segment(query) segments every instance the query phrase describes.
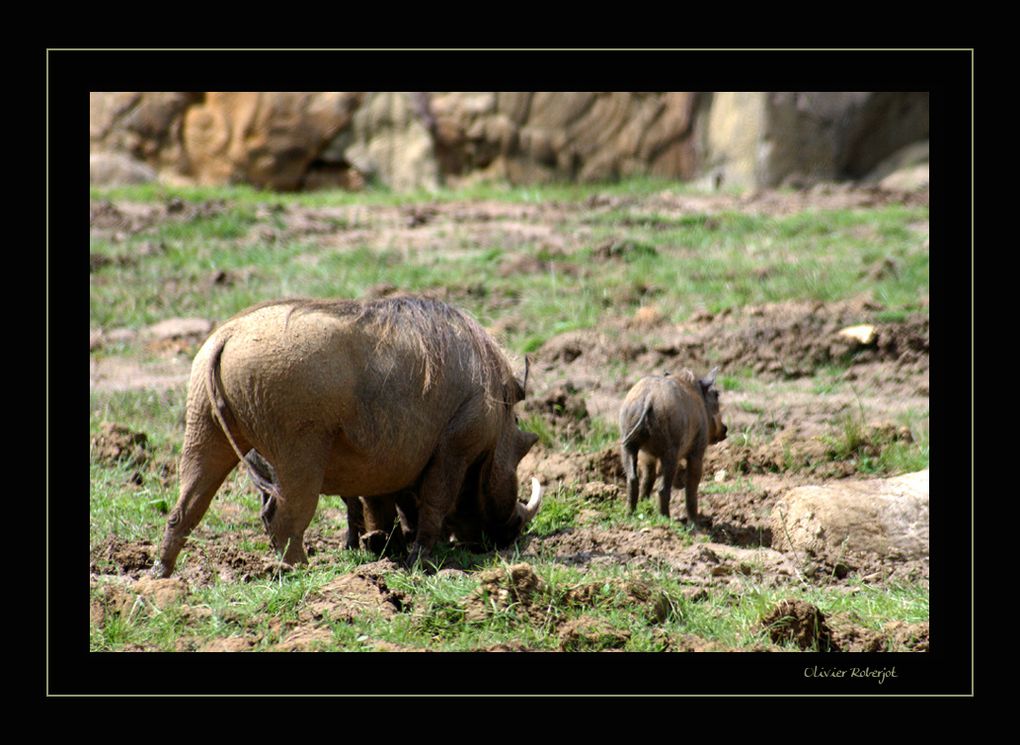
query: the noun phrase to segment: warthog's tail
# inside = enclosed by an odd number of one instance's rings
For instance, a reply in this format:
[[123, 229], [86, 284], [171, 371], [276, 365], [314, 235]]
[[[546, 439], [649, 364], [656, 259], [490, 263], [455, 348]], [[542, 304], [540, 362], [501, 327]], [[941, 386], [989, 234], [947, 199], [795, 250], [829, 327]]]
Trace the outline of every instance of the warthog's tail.
[[646, 431], [646, 427], [651, 409], [651, 400], [647, 397], [635, 403], [641, 407], [641, 413], [637, 421], [631, 429], [621, 439], [621, 443], [624, 448], [630, 451], [638, 448], [644, 438]]
[[220, 366], [221, 356], [227, 340], [221, 337], [217, 342], [211, 355], [206, 377], [206, 389], [213, 415], [239, 460], [246, 468], [250, 479], [257, 489], [275, 498], [279, 498], [279, 488], [275, 483], [262, 477], [245, 457], [231, 433], [228, 421], [235, 419], [227, 404], [220, 381]]

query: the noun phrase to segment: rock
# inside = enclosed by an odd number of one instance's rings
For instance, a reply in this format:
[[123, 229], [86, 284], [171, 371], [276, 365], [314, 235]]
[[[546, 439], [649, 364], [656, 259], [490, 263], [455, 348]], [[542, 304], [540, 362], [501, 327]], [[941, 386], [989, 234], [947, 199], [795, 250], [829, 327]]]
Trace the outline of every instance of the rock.
[[664, 319], [662, 312], [657, 308], [653, 306], [641, 306], [635, 313], [632, 320], [633, 325], [640, 327], [647, 327], [654, 326], [662, 322]]
[[101, 152], [90, 154], [90, 184], [94, 186], [111, 186], [150, 183], [157, 179], [156, 171], [150, 166], [122, 153]]
[[909, 171], [918, 167], [923, 167], [926, 174], [929, 160], [929, 141], [926, 139], [912, 143], [901, 148], [885, 159], [862, 179], [863, 184], [881, 184], [886, 179], [896, 173]]
[[875, 340], [876, 330], [874, 326], [867, 324], [863, 324], [844, 328], [838, 332], [840, 336], [855, 341], [860, 344], [866, 346], [871, 344]]
[[843, 178], [859, 178], [870, 172], [897, 149], [928, 137], [928, 93], [856, 92], [718, 92], [710, 95], [704, 116], [705, 151], [698, 169], [707, 184], [717, 187], [734, 186], [741, 188], [772, 187], [783, 184], [804, 185]]
[[[712, 186], [767, 187], [787, 183], [813, 183], [866, 176], [903, 146], [928, 138], [928, 94], [924, 92], [717, 92], [607, 92], [169, 92], [90, 93], [90, 153], [127, 157], [126, 178], [150, 178], [154, 172], [166, 183], [228, 184], [241, 182], [272, 189], [357, 188], [372, 180], [397, 190], [432, 188], [443, 182], [454, 187], [496, 178], [518, 184], [572, 181], [594, 182], [641, 175], [691, 180], [701, 175]], [[899, 167], [918, 165], [913, 160], [900, 158]], [[895, 167], [877, 178], [889, 178]]]
[[199, 318], [172, 318], [150, 326], [146, 331], [147, 336], [157, 341], [196, 337], [204, 337], [211, 332], [213, 325], [210, 320]]
[[898, 170], [883, 179], [879, 184], [881, 188], [887, 191], [912, 192], [926, 190], [929, 186], [929, 167], [926, 163]]
[[838, 556], [844, 552], [867, 553], [889, 558], [916, 559], [928, 557], [929, 548], [929, 473], [925, 470], [888, 479], [847, 480], [822, 486], [805, 486], [794, 488], [781, 497], [773, 508], [770, 520], [774, 548], [780, 550], [809, 551], [819, 555]]
[[[300, 188], [312, 165], [340, 132], [349, 126], [364, 94], [333, 92], [322, 93], [286, 92], [274, 93], [208, 92], [201, 102], [188, 108], [182, 119], [182, 140], [187, 164], [178, 169], [201, 184], [218, 184], [242, 182], [265, 188], [291, 190]], [[340, 160], [332, 164], [341, 179], [346, 164]]]
[[186, 159], [181, 144], [182, 121], [188, 107], [199, 102], [207, 94], [186, 92], [94, 92], [89, 94], [89, 119], [90, 153], [110, 152], [124, 154], [159, 171], [166, 169], [180, 170]]
[[345, 150], [345, 158], [360, 172], [398, 191], [408, 191], [418, 188], [435, 189], [439, 183], [438, 168], [434, 154], [432, 135], [420, 115], [413, 99], [406, 93], [372, 93], [367, 95], [362, 104], [353, 115], [349, 137], [350, 143]]

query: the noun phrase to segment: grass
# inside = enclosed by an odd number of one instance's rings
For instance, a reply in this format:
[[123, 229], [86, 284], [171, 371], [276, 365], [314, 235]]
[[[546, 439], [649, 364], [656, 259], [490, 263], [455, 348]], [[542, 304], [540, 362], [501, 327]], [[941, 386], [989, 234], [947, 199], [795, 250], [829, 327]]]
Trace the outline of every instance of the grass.
[[[916, 237], [906, 226], [927, 218], [927, 208], [890, 206], [867, 210], [838, 210], [775, 216], [724, 213], [717, 215], [642, 215], [627, 207], [587, 217], [585, 212], [568, 212], [550, 225], [566, 251], [552, 252], [542, 243], [523, 243], [499, 230], [486, 231], [480, 244], [472, 233], [453, 239], [436, 235], [428, 249], [409, 248], [403, 239], [378, 245], [368, 242], [337, 248], [330, 237], [302, 236], [266, 241], [259, 228], [278, 227], [283, 220], [275, 211], [255, 209], [266, 203], [309, 207], [413, 203], [417, 198], [378, 193], [355, 195], [339, 192], [293, 195], [270, 194], [240, 187], [187, 191], [149, 186], [94, 191], [94, 197], [154, 201], [176, 197], [191, 201], [226, 200], [222, 212], [152, 226], [122, 240], [92, 239], [90, 252], [115, 259], [94, 269], [90, 284], [92, 326], [137, 328], [173, 316], [202, 315], [220, 320], [261, 299], [291, 295], [359, 297], [383, 282], [408, 290], [442, 292], [489, 324], [505, 315], [508, 307], [524, 322], [506, 335], [513, 351], [527, 354], [558, 333], [597, 326], [606, 313], [629, 315], [648, 300], [641, 293], [653, 291], [655, 304], [673, 321], [682, 321], [698, 308], [714, 312], [749, 304], [795, 299], [838, 300], [869, 292], [893, 314], [917, 310], [927, 293], [927, 255], [913, 250]], [[500, 201], [582, 201], [596, 194], [645, 194], [675, 188], [655, 181], [629, 185], [503, 190], [492, 187], [475, 192]], [[895, 257], [899, 270], [876, 281], [861, 273], [875, 255]], [[552, 264], [542, 271], [503, 272], [504, 258], [524, 255]], [[608, 244], [621, 246], [619, 257], [596, 261], [597, 247]], [[464, 198], [463, 192], [445, 192], [428, 197], [434, 202]], [[336, 236], [349, 232], [342, 222], [334, 219]]]
[[834, 461], [854, 461], [860, 473], [870, 475], [894, 475], [926, 469], [929, 465], [929, 433], [927, 412], [911, 412], [900, 417], [898, 423], [902, 429], [894, 430], [888, 427], [870, 427], [865, 423], [863, 407], [858, 411], [845, 414], [841, 417], [835, 434], [823, 437], [829, 458]]
[[[258, 301], [289, 295], [363, 297], [382, 285], [439, 294], [475, 314], [486, 325], [502, 325], [501, 339], [516, 354], [532, 353], [557, 334], [592, 328], [652, 304], [669, 320], [680, 323], [694, 313], [786, 300], [836, 300], [867, 295], [887, 306], [878, 320], [897, 321], [926, 310], [929, 264], [911, 224], [928, 220], [927, 208], [894, 206], [773, 216], [732, 213], [709, 215], [641, 211], [639, 196], [690, 191], [675, 183], [647, 179], [607, 185], [512, 187], [489, 184], [465, 190], [400, 195], [387, 192], [275, 194], [244, 187], [176, 188], [149, 185], [92, 191], [92, 199], [156, 203], [178, 198], [192, 204], [220, 203], [192, 219], [156, 224], [132, 235], [91, 238], [90, 326], [139, 328], [171, 317], [192, 315], [219, 321]], [[387, 619], [366, 613], [351, 620], [318, 623], [324, 650], [375, 650], [382, 643], [413, 649], [472, 650], [511, 644], [530, 649], [618, 649], [649, 652], [680, 648], [692, 636], [730, 649], [752, 649], [768, 643], [759, 618], [783, 597], [800, 596], [829, 613], [849, 613], [873, 630], [890, 620], [927, 621], [927, 587], [919, 585], [841, 588], [788, 585], [776, 588], [743, 575], [739, 592], [721, 583], [695, 602], [686, 579], [672, 567], [589, 564], [579, 568], [545, 557], [528, 557], [544, 588], [531, 606], [499, 603], [492, 613], [476, 615], [481, 572], [507, 569], [520, 554], [469, 554], [462, 549], [439, 547], [435, 559], [443, 568], [468, 567], [469, 571], [393, 571], [383, 577], [389, 589], [406, 597], [407, 610]], [[199, 648], [212, 641], [241, 636], [263, 651], [283, 641], [321, 587], [372, 559], [366, 553], [335, 550], [326, 564], [237, 582], [214, 577], [163, 609], [138, 601], [122, 614], [110, 610], [90, 628], [92, 650]], [[176, 462], [183, 437], [184, 390], [90, 393], [90, 436], [97, 436], [106, 421], [146, 434], [148, 459], [142, 464], [107, 463], [90, 453], [90, 544], [94, 549], [110, 538], [155, 546], [177, 496]], [[285, 207], [401, 206], [467, 200], [520, 204], [584, 205], [594, 197], [613, 197], [613, 207], [554, 211], [547, 237], [515, 236], [498, 218], [473, 231], [456, 224], [439, 226], [418, 243], [390, 226], [327, 214], [328, 233], [290, 235]], [[541, 539], [578, 528], [669, 529], [684, 546], [709, 539], [658, 514], [653, 497], [630, 515], [622, 499], [594, 499], [575, 484], [551, 488], [530, 532]], [[909, 440], [874, 432], [856, 410], [838, 422], [828, 444], [831, 458], [852, 459], [861, 473], [896, 473], [928, 465], [928, 412], [912, 412], [897, 422], [911, 431]], [[214, 538], [229, 534], [232, 547], [257, 555], [271, 555], [258, 515], [260, 501], [244, 475], [237, 471], [227, 480], [181, 556], [180, 567], [198, 561]], [[559, 452], [597, 453], [617, 444], [616, 423], [594, 416], [568, 435], [561, 416], [522, 415], [521, 427], [537, 434], [544, 447]], [[728, 369], [718, 379], [722, 391], [759, 394], [768, 387], [750, 370]], [[325, 533], [344, 530], [345, 511], [340, 498], [324, 497], [313, 525]], [[811, 385], [819, 397], [844, 391], [843, 368], [818, 369]], [[158, 354], [138, 339], [119, 342], [92, 355], [122, 355], [145, 361]], [[701, 485], [704, 495], [751, 493], [753, 481], [742, 479]], [[122, 578], [103, 577], [90, 589], [94, 607], [102, 606]], [[731, 430], [731, 445], [772, 433], [762, 420], [744, 432]], [[603, 374], [622, 379], [634, 372], [631, 363], [612, 360]], [[767, 407], [742, 401], [740, 409], [763, 420], [773, 414]], [[897, 270], [869, 277], [870, 267], [889, 257]], [[628, 581], [649, 587], [647, 599], [637, 598], [625, 588]], [[565, 636], [572, 623], [590, 630]], [[583, 602], [572, 590], [588, 586]]]
[[246, 185], [198, 187], [176, 187], [157, 184], [148, 184], [113, 187], [91, 187], [90, 198], [94, 201], [106, 200], [151, 203], [179, 199], [194, 203], [229, 200], [245, 205], [274, 205], [312, 207], [343, 205], [393, 206], [440, 202], [494, 200], [513, 203], [576, 202], [587, 200], [594, 196], [639, 197], [663, 192], [681, 194], [698, 192], [695, 188], [673, 180], [649, 178], [636, 178], [616, 182], [592, 184], [544, 184], [517, 186], [501, 183], [480, 183], [469, 187], [431, 191], [396, 192], [377, 186], [358, 192], [333, 190], [287, 193], [260, 190]]
[[[534, 595], [510, 603], [491, 595], [486, 602], [479, 576], [488, 569], [509, 576], [509, 561], [496, 557], [485, 558], [475, 573], [452, 572], [427, 575], [420, 571], [396, 571], [383, 578], [390, 591], [400, 593], [408, 611], [390, 617], [366, 611], [349, 620], [320, 621], [316, 628], [326, 631], [320, 647], [324, 651], [376, 650], [381, 642], [400, 648], [457, 651], [487, 649], [512, 642], [515, 648], [540, 650], [612, 648], [637, 652], [664, 651], [691, 637], [727, 649], [753, 649], [771, 645], [760, 619], [781, 600], [792, 597], [814, 603], [825, 615], [844, 614], [859, 626], [877, 631], [891, 621], [917, 623], [928, 619], [927, 591], [916, 584], [900, 584], [881, 589], [852, 583], [850, 593], [844, 588], [771, 588], [756, 583], [749, 574], [742, 589], [709, 588], [702, 599], [691, 600], [684, 593], [690, 587], [668, 569], [629, 571], [624, 567], [590, 567], [584, 570], [558, 564], [535, 565], [539, 585]], [[274, 578], [242, 583], [218, 583], [194, 589], [182, 599], [160, 610], [140, 601], [132, 613], [109, 613], [101, 625], [92, 625], [91, 650], [198, 648], [215, 640], [236, 637], [248, 639], [255, 649], [270, 650], [299, 625], [302, 611], [320, 588], [353, 568], [360, 557], [349, 553], [328, 569], [297, 569]], [[565, 630], [582, 622], [580, 634], [571, 637]], [[105, 583], [92, 591], [99, 598]]]

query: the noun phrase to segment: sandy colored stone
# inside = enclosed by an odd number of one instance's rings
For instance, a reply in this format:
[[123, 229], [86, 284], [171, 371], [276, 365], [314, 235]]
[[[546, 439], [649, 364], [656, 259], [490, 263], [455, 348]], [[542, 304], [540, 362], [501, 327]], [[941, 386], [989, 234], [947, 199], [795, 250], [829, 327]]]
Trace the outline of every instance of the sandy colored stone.
[[773, 547], [782, 550], [804, 550], [822, 554], [837, 555], [842, 551], [869, 553], [887, 557], [914, 559], [927, 557], [929, 549], [929, 479], [928, 470], [887, 479], [845, 480], [819, 486], [811, 485], [794, 488], [781, 497], [772, 509], [771, 520]]

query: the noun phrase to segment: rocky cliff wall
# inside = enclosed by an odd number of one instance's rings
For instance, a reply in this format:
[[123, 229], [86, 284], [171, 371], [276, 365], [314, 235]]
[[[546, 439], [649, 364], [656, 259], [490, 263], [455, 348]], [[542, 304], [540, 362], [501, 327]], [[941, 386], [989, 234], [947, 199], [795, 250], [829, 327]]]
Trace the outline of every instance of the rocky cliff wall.
[[246, 183], [265, 188], [289, 190], [335, 187], [354, 189], [373, 181], [397, 190], [460, 185], [480, 180], [505, 180], [515, 184], [576, 181], [597, 182], [638, 175], [705, 181], [715, 185], [750, 187], [863, 177], [904, 146], [928, 139], [928, 99], [925, 93], [478, 92], [474, 93], [325, 92], [319, 93], [119, 93], [90, 94], [91, 181], [95, 184], [147, 181], [206, 184]]

